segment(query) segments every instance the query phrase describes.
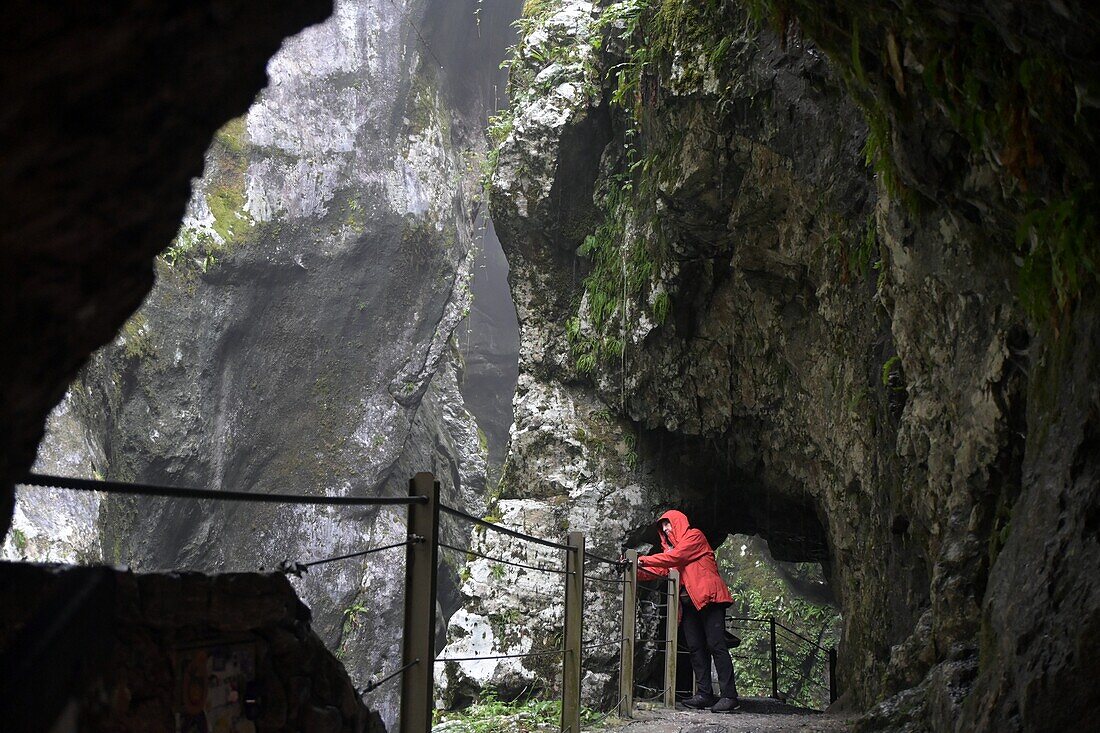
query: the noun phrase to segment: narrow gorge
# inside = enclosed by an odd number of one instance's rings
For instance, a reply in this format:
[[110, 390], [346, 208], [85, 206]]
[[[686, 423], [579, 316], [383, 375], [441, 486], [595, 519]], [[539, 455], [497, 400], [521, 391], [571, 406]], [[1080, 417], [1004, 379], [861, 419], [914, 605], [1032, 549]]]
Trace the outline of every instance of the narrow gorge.
[[[1090, 731], [1100, 691], [1091, 659], [1100, 653], [1100, 346], [1096, 169], [1100, 82], [1096, 10], [1084, 2], [887, 4], [793, 0], [341, 0], [328, 7], [170, 17], [134, 15], [134, 33], [152, 23], [162, 46], [139, 79], [125, 39], [90, 68], [98, 101], [116, 113], [87, 128], [121, 150], [137, 129], [147, 144], [96, 183], [102, 149], [83, 157], [46, 151], [83, 149], [57, 113], [81, 95], [16, 108], [4, 139], [23, 146], [3, 179], [24, 211], [4, 238], [16, 279], [4, 315], [20, 356], [5, 368], [5, 497], [15, 496], [2, 552], [13, 580], [0, 607], [11, 631], [22, 602], [56, 585], [25, 562], [123, 566], [122, 597], [198, 592], [230, 610], [253, 592], [264, 602], [255, 634], [294, 660], [279, 686], [316, 675], [311, 699], [264, 730], [400, 730], [398, 687], [370, 687], [398, 665], [406, 590], [394, 555], [366, 555], [272, 578], [286, 566], [406, 541], [405, 509], [246, 505], [14, 488], [27, 471], [143, 484], [321, 495], [403, 496], [414, 472], [434, 472], [445, 504], [497, 525], [556, 540], [583, 531], [589, 551], [607, 559], [658, 541], [654, 521], [664, 508], [681, 508], [715, 548], [740, 605], [756, 588], [835, 606], [837, 659], [835, 714], [857, 732]], [[521, 566], [562, 563], [560, 551], [443, 518], [437, 619], [435, 673], [436, 707], [457, 711], [479, 700], [556, 699], [562, 692], [562, 597]], [[54, 43], [38, 83], [57, 91], [79, 77], [64, 49], [111, 24], [95, 15], [82, 28], [42, 26], [41, 47]], [[609, 711], [619, 697], [619, 647], [609, 643], [587, 655], [580, 689], [586, 706]], [[585, 598], [585, 643], [619, 635], [619, 596], [595, 591]], [[128, 643], [159, 647], [132, 629], [160, 626], [147, 602], [120, 615]], [[661, 655], [641, 648], [633, 661], [638, 683], [660, 688]], [[163, 622], [172, 629], [209, 623], [185, 611]], [[764, 581], [735, 548], [782, 576]], [[31, 35], [5, 61], [24, 63], [34, 50]], [[245, 634], [244, 613], [229, 613], [223, 627]], [[58, 180], [82, 181], [61, 207]], [[173, 121], [190, 114], [186, 146]], [[484, 730], [529, 730], [513, 720]]]

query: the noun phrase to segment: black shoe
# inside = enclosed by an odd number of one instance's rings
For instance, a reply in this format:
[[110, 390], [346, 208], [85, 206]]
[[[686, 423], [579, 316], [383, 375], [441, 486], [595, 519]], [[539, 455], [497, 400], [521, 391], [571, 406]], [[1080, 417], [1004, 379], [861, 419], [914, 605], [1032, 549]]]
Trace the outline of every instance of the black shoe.
[[715, 704], [717, 700], [713, 695], [707, 695], [700, 693], [683, 701], [683, 706], [699, 710], [707, 708]]
[[723, 697], [715, 704], [710, 708], [711, 712], [718, 713], [731, 713], [741, 708], [740, 703], [738, 699], [734, 698], [727, 698]]

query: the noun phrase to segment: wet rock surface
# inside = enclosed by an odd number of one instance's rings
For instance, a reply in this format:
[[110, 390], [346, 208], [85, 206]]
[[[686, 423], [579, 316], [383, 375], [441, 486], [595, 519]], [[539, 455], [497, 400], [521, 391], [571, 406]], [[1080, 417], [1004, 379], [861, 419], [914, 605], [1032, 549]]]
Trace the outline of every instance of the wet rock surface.
[[[975, 150], [952, 99], [928, 80], [957, 72], [939, 66], [935, 34], [982, 37], [997, 54], [960, 61], [995, 97], [1003, 58], [1014, 64], [1026, 53], [1055, 54], [1058, 84], [1095, 77], [1093, 65], [1061, 51], [1091, 45], [1068, 20], [1090, 14], [1082, 7], [1033, 11], [1033, 25], [992, 10], [978, 22], [943, 8], [934, 21], [893, 11], [854, 22], [854, 8], [820, 12], [798, 3], [765, 4], [764, 12], [782, 32], [751, 22], [736, 2], [694, 7], [645, 2], [595, 5], [577, 0], [532, 7], [510, 75], [512, 110], [496, 128], [499, 145], [490, 206], [510, 264], [521, 329], [521, 367], [511, 448], [500, 493], [607, 543], [643, 536], [653, 509], [668, 501], [684, 508], [716, 543], [730, 531], [762, 535], [777, 559], [826, 562], [844, 617], [839, 669], [843, 703], [861, 710], [887, 698], [866, 724], [881, 730], [1054, 730], [1079, 724], [1096, 694], [1077, 686], [1097, 645], [1092, 627], [1100, 606], [1092, 570], [1098, 549], [1088, 520], [1097, 497], [1091, 436], [1097, 420], [1095, 281], [1070, 264], [1081, 290], [1020, 284], [1052, 244], [1032, 227], [1030, 251], [1016, 237], [1064, 195], [1049, 177], [1084, 186], [1078, 162], [1097, 158], [1092, 142], [1066, 138], [1065, 96], [1026, 112], [1051, 138], [1022, 133], [1040, 152], [1023, 176], [1003, 154], [1021, 143], [991, 126]], [[570, 513], [577, 497], [593, 490], [607, 497], [590, 514]], [[1062, 315], [1034, 318], [1035, 299], [1061, 302]], [[1057, 678], [1078, 690], [1069, 706], [1050, 683]], [[1033, 29], [1065, 27], [1065, 42], [1052, 43]], [[875, 30], [852, 52], [853, 23]], [[626, 512], [613, 502], [630, 495]]]

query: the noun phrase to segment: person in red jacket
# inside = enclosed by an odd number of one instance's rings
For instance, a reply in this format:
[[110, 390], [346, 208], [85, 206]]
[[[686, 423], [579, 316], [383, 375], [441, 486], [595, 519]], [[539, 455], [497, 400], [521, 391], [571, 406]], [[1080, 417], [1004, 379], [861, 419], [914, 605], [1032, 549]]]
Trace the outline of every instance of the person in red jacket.
[[[697, 693], [682, 704], [696, 709], [709, 708], [714, 712], [732, 712], [740, 707], [735, 683], [733, 665], [725, 635], [725, 611], [733, 603], [728, 589], [718, 570], [714, 553], [702, 531], [691, 527], [688, 518], [681, 511], [671, 510], [661, 515], [658, 524], [663, 553], [639, 557], [638, 576], [639, 580], [651, 580], [668, 576], [669, 569], [679, 569], [681, 580], [680, 619], [695, 675]], [[718, 675], [721, 697], [716, 699], [712, 693], [711, 660]]]

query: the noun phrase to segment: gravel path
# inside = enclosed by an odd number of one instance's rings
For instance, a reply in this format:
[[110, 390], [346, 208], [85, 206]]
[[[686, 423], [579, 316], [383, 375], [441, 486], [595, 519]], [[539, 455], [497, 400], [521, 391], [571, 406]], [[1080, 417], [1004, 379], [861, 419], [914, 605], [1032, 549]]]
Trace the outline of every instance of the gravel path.
[[585, 728], [593, 733], [846, 733], [853, 719], [847, 716], [832, 715], [790, 707], [774, 701], [757, 698], [743, 698], [742, 710], [735, 713], [722, 715], [701, 711], [689, 710], [681, 707], [674, 711], [647, 705], [639, 705], [633, 720], [608, 720], [600, 727]]

